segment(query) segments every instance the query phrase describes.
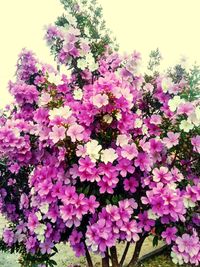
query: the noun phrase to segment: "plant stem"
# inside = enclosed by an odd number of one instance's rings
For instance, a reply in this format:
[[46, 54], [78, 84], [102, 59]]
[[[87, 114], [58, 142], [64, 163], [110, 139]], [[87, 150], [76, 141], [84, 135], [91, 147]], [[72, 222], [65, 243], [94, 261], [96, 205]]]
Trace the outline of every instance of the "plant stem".
[[120, 266], [121, 267], [122, 267], [128, 252], [130, 244], [130, 242], [127, 242], [126, 246], [123, 253], [122, 257], [119, 264]]
[[112, 267], [119, 267], [118, 258], [117, 253], [116, 246], [112, 246], [110, 249], [111, 259], [112, 263]]
[[109, 260], [108, 249], [105, 253], [105, 257], [103, 258], [102, 259], [102, 267], [109, 267]]
[[93, 267], [93, 264], [90, 254], [86, 245], [84, 241], [84, 243], [86, 254], [86, 258], [88, 266], [89, 267]]
[[134, 252], [132, 257], [128, 265], [126, 266], [128, 267], [132, 267], [137, 266], [138, 261], [140, 252], [144, 241], [146, 237], [146, 235], [145, 235], [141, 237], [140, 238], [136, 243]]

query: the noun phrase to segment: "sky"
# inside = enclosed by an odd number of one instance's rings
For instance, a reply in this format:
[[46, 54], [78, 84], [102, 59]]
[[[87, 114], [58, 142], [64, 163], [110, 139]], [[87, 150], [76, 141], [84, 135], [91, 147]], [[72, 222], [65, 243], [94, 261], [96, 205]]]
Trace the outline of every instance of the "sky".
[[[163, 58], [163, 66], [167, 66], [177, 63], [182, 56], [187, 57], [190, 63], [197, 61], [200, 65], [200, 15], [199, 17], [200, 4], [200, 0], [102, 0], [98, 0], [102, 6], [104, 11], [104, 17], [108, 26], [116, 37], [120, 46], [120, 52], [131, 52], [134, 50], [140, 51], [145, 62], [147, 62], [147, 56], [152, 49], [160, 48]], [[63, 7], [58, 0], [0, 0], [0, 31], [1, 35], [0, 50], [0, 108], [10, 102], [11, 98], [8, 92], [7, 84], [9, 80], [14, 78], [16, 60], [19, 53], [23, 47], [33, 50], [41, 61], [49, 63], [53, 63], [53, 59], [49, 54], [49, 48], [47, 47], [43, 38], [44, 34], [44, 26], [54, 22], [57, 17], [63, 13]]]

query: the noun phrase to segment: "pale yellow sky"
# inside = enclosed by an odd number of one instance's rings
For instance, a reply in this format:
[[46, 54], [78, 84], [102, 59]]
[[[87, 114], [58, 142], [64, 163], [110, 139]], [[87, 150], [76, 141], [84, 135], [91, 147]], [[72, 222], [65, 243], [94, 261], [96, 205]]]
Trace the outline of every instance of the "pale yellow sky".
[[[164, 59], [163, 63], [164, 67], [177, 62], [183, 54], [190, 59], [190, 63], [196, 61], [200, 63], [200, 17], [199, 13], [200, 7], [200, 0], [103, 0], [99, 0], [103, 7], [104, 11], [104, 16], [110, 29], [113, 31], [118, 40], [121, 52], [125, 51], [130, 52], [136, 49], [141, 52], [145, 61], [150, 50], [154, 49], [158, 46], [161, 51]], [[49, 49], [47, 48], [43, 39], [44, 33], [43, 27], [47, 24], [53, 23], [58, 15], [62, 14], [63, 10], [62, 6], [58, 0], [0, 0], [0, 30], [1, 34], [0, 55], [0, 108], [10, 101], [10, 97], [7, 91], [7, 84], [8, 80], [13, 78], [17, 56], [22, 48], [26, 47], [34, 51], [40, 60], [52, 63], [53, 59], [49, 55]]]

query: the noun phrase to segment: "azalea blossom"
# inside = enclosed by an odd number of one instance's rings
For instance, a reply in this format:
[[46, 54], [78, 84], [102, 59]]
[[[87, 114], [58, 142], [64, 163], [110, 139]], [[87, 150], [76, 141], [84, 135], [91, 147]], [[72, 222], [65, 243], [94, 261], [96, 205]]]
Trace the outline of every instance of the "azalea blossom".
[[114, 163], [112, 162], [118, 158], [118, 156], [115, 151], [114, 149], [110, 148], [108, 149], [102, 150], [101, 153], [101, 160], [106, 164], [109, 162]]
[[101, 108], [102, 106], [106, 106], [109, 102], [108, 101], [108, 96], [106, 94], [100, 95], [102, 94], [97, 94], [96, 96], [92, 97], [92, 102], [96, 107]]

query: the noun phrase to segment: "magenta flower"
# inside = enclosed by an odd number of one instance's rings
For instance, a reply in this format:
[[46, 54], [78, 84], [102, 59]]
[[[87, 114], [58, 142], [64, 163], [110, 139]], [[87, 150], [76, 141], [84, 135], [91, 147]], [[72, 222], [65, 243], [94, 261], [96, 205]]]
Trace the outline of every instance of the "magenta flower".
[[177, 231], [177, 228], [175, 227], [167, 227], [165, 231], [164, 232], [163, 231], [161, 235], [165, 240], [168, 245], [169, 245], [173, 242], [171, 241], [175, 241], [177, 237], [176, 235]]
[[34, 249], [36, 245], [37, 241], [36, 237], [31, 236], [27, 239], [26, 244], [26, 248], [28, 251], [32, 251], [32, 249]]
[[73, 230], [71, 236], [70, 234], [69, 241], [72, 246], [73, 246], [79, 243], [80, 243], [82, 236], [83, 236], [82, 233], [77, 231], [78, 230]]
[[126, 240], [130, 242], [131, 241], [137, 242], [139, 239], [139, 235], [137, 234], [141, 232], [141, 229], [138, 229], [138, 228], [137, 224], [135, 220], [130, 221], [125, 223], [124, 224], [121, 228], [121, 230], [125, 232], [126, 234]]
[[87, 209], [89, 212], [93, 214], [94, 213], [95, 213], [96, 208], [98, 208], [100, 204], [98, 204], [100, 203], [96, 201], [96, 197], [92, 195], [91, 195], [87, 201], [86, 200]]
[[15, 236], [13, 231], [9, 229], [5, 229], [3, 232], [3, 239], [6, 244], [10, 247], [11, 247], [14, 242], [14, 236]]
[[129, 173], [133, 174], [135, 170], [135, 167], [133, 166], [131, 161], [127, 159], [121, 159], [117, 161], [119, 162], [116, 167], [116, 168], [119, 172], [120, 170], [120, 174], [122, 177], [126, 177], [127, 173]]
[[139, 228], [143, 228], [146, 231], [150, 231], [155, 224], [155, 221], [153, 219], [149, 219], [148, 216], [148, 214], [145, 210], [143, 213], [139, 213], [138, 216], [139, 221], [138, 226]]
[[79, 171], [82, 172], [87, 172], [91, 174], [93, 173], [93, 168], [95, 167], [95, 163], [91, 161], [90, 157], [86, 156], [85, 158], [80, 158], [79, 161]]
[[51, 240], [46, 240], [45, 242], [40, 244], [40, 250], [42, 254], [47, 254], [45, 253], [50, 254], [52, 250], [52, 249], [54, 246], [53, 242], [49, 241]]
[[151, 167], [153, 163], [150, 157], [147, 153], [140, 152], [134, 162], [136, 167], [138, 167], [142, 170], [140, 171], [150, 171], [151, 169]]
[[28, 218], [28, 222], [27, 225], [31, 232], [32, 231], [33, 232], [39, 224], [39, 222], [37, 216], [33, 213], [31, 213]]
[[139, 184], [137, 180], [133, 177], [128, 178], [130, 179], [125, 179], [123, 183], [124, 183], [124, 189], [127, 191], [131, 191], [129, 192], [134, 193], [136, 192], [136, 188], [137, 188]]

